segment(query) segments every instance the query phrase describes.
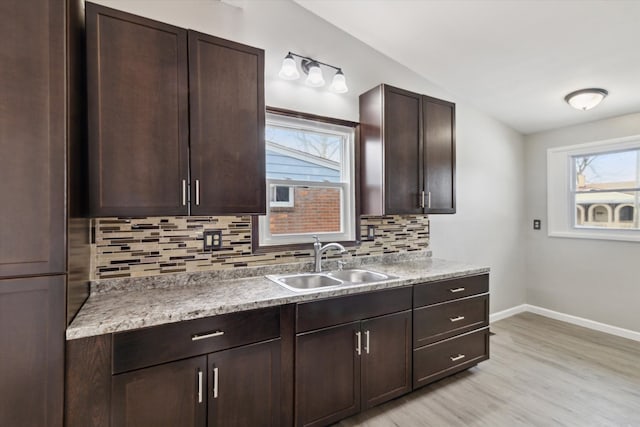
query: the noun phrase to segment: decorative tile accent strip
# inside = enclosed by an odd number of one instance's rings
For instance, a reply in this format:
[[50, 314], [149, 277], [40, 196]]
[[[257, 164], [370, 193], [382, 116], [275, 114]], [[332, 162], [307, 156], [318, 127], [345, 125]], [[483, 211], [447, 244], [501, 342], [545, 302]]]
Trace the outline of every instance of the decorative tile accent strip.
[[[181, 272], [195, 272], [309, 261], [313, 255], [311, 250], [272, 252], [252, 255], [251, 246], [251, 216], [191, 217], [107, 218], [94, 219], [96, 241], [93, 247], [94, 279], [126, 277], [140, 277]], [[363, 240], [359, 247], [348, 248], [351, 257], [418, 251], [427, 249], [429, 242], [429, 221], [427, 215], [411, 215], [407, 216], [361, 217], [362, 236], [366, 236], [367, 226], [375, 225], [376, 239], [372, 241]], [[222, 230], [222, 249], [210, 252], [203, 251], [203, 230]]]

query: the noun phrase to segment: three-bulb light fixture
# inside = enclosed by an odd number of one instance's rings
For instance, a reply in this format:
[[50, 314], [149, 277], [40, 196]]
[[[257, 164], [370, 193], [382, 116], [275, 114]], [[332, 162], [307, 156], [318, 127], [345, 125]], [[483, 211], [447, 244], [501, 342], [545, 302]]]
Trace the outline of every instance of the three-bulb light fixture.
[[320, 65], [334, 69], [336, 72], [331, 83], [330, 90], [336, 93], [344, 93], [348, 91], [345, 77], [341, 69], [332, 65], [324, 63], [308, 57], [289, 52], [283, 61], [281, 69], [279, 73], [279, 77], [285, 80], [296, 80], [301, 77], [294, 56], [301, 59], [300, 65], [303, 71], [307, 76], [305, 83], [311, 87], [321, 87], [325, 85], [325, 82]]

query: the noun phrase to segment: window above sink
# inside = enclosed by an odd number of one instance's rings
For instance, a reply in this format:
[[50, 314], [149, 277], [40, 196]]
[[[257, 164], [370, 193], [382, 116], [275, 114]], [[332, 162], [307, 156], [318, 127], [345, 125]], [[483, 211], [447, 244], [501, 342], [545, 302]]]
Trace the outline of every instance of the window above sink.
[[322, 241], [355, 241], [357, 227], [355, 187], [355, 143], [356, 123], [273, 109], [269, 109], [266, 118], [266, 158], [267, 214], [258, 218], [259, 246], [263, 247], [312, 243], [312, 235], [319, 235]]

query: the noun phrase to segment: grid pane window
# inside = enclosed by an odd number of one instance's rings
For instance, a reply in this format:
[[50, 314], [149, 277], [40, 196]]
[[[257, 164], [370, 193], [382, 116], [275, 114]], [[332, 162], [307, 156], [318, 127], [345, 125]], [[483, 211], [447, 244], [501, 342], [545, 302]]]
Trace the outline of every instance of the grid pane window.
[[575, 207], [575, 226], [608, 229], [640, 229], [638, 213], [640, 197], [640, 149], [635, 149], [627, 150], [575, 155], [571, 157], [573, 172], [573, 200]]
[[260, 230], [260, 245], [271, 245], [312, 242], [312, 236], [318, 234], [323, 241], [334, 241], [353, 240], [355, 224], [353, 178], [354, 128], [268, 113], [265, 131], [266, 150], [266, 177], [268, 193], [267, 216], [259, 218]]

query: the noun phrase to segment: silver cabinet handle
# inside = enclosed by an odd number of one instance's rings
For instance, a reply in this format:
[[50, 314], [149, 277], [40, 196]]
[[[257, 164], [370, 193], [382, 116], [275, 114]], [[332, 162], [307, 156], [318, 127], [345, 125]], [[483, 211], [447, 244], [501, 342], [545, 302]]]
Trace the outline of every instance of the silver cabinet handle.
[[366, 354], [369, 354], [370, 352], [370, 331], [368, 330], [366, 331], [365, 332], [365, 350]]
[[213, 369], [213, 398], [218, 398], [218, 388], [219, 376], [218, 369], [219, 368], [215, 367]]
[[195, 203], [196, 205], [200, 205], [200, 184], [198, 179], [196, 179], [195, 182]]
[[214, 332], [203, 334], [196, 334], [192, 335], [191, 340], [193, 341], [197, 341], [201, 340], [220, 336], [224, 335], [224, 331], [219, 330]]
[[431, 208], [431, 193], [429, 190], [428, 195], [428, 208]]
[[451, 361], [457, 361], [462, 359], [466, 357], [464, 354], [459, 354], [456, 356], [450, 356]]
[[465, 317], [463, 316], [459, 316], [451, 318], [450, 317], [450, 321], [453, 322], [457, 322], [465, 319]]
[[186, 180], [183, 179], [182, 182], [182, 205], [185, 206], [186, 204]]
[[426, 207], [425, 206], [425, 192], [423, 191], [421, 191], [420, 206], [422, 208]]
[[198, 370], [198, 403], [202, 403], [203, 401], [203, 372], [200, 370]]
[[465, 289], [464, 287], [461, 287], [457, 288], [450, 289], [448, 290], [452, 293], [456, 293], [464, 291]]
[[356, 334], [357, 341], [356, 350], [357, 355], [361, 355], [361, 333], [359, 330]]

